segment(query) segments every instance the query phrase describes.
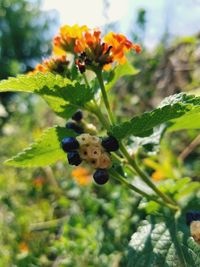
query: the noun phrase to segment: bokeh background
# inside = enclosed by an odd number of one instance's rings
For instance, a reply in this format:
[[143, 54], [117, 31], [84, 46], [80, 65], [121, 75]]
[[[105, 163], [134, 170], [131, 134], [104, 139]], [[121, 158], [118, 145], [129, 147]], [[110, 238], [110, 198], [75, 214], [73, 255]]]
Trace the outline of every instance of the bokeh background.
[[[200, 0], [142, 0], [138, 1], [130, 0], [72, 0], [0, 0], [0, 79], [2, 79], [32, 70], [37, 63], [50, 54], [52, 38], [62, 24], [86, 24], [91, 27], [99, 27], [104, 32], [113, 31], [120, 32], [142, 45], [144, 51], [138, 56], [131, 55], [130, 62], [141, 71], [138, 75], [120, 80], [114, 88], [112, 97], [116, 108], [116, 114], [121, 118], [152, 109], [166, 96], [183, 91], [200, 95]], [[151, 203], [144, 203], [140, 197], [131, 193], [120, 185], [110, 183], [103, 187], [98, 187], [93, 183], [89, 173], [83, 175], [80, 169], [74, 171], [65, 162], [58, 162], [56, 165], [37, 169], [19, 169], [4, 167], [1, 163], [0, 178], [0, 267], [14, 266], [25, 267], [57, 267], [89, 267], [126, 266], [127, 249], [131, 234], [135, 231], [140, 220], [151, 214], [158, 213], [157, 207]], [[187, 178], [193, 181], [193, 187], [185, 191], [185, 199], [191, 206], [199, 204], [200, 156], [200, 138], [198, 130], [188, 130], [166, 135], [158, 152], [153, 154], [150, 147], [143, 147], [140, 151], [140, 159], [155, 182], [170, 182], [168, 188], [170, 192], [170, 183], [179, 178]], [[1, 162], [15, 154], [41, 135], [44, 128], [57, 124], [64, 125], [64, 120], [56, 117], [50, 110], [45, 102], [35, 95], [5, 93], [0, 95], [0, 158]]]

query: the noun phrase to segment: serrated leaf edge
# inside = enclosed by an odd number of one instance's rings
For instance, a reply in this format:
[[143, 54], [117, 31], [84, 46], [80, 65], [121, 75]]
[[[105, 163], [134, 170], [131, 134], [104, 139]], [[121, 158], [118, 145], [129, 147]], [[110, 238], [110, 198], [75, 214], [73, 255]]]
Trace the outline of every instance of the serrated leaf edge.
[[[47, 133], [53, 129], [59, 128], [59, 126], [57, 125], [53, 127], [50, 127], [44, 130], [39, 138], [38, 138], [33, 142], [29, 144], [29, 146], [24, 149], [20, 152], [18, 153], [14, 156], [9, 159], [6, 160], [2, 163], [6, 166], [14, 166], [12, 167], [16, 166], [19, 167], [18, 164], [12, 164], [11, 162], [16, 160], [18, 158], [22, 156], [27, 152], [31, 150], [36, 146], [42, 142], [43, 138]], [[35, 165], [34, 164], [32, 165], [27, 164], [26, 166], [20, 166], [21, 168], [34, 167], [39, 167]], [[65, 155], [64, 153], [63, 151], [63, 155]], [[53, 151], [56, 149], [52, 150]]]

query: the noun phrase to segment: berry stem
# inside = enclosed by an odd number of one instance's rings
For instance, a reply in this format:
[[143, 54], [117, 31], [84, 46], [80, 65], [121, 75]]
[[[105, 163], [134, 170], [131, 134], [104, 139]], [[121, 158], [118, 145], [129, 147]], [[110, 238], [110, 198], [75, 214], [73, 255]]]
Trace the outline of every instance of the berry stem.
[[113, 114], [112, 114], [108, 98], [105, 87], [102, 74], [102, 70], [99, 71], [99, 70], [95, 72], [100, 86], [101, 90], [104, 103], [108, 113], [109, 119], [111, 124], [114, 124], [115, 121], [114, 118]]
[[141, 170], [135, 161], [129, 154], [125, 146], [121, 143], [120, 142], [120, 147], [121, 151], [129, 163], [145, 183], [158, 195], [167, 203], [171, 205], [176, 206], [177, 209], [177, 203], [164, 193], [158, 189], [155, 185], [150, 179], [146, 173]]
[[123, 158], [122, 158], [118, 155], [116, 153], [112, 152], [111, 154], [113, 158], [114, 159], [121, 163], [122, 164], [126, 164], [127, 162], [127, 160]]
[[169, 207], [170, 209], [177, 210], [177, 207], [172, 204], [164, 202], [160, 200], [155, 196], [151, 196], [146, 193], [133, 185], [127, 181], [124, 177], [119, 174], [114, 170], [112, 170], [114, 169], [110, 170], [110, 173], [112, 177], [128, 187], [135, 192], [148, 199], [156, 202], [162, 206], [164, 205]]

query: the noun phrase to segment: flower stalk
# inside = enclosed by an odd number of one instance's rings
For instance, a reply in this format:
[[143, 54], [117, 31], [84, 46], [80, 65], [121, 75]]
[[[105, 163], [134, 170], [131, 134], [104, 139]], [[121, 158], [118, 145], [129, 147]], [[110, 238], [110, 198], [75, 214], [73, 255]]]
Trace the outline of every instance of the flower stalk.
[[102, 74], [102, 70], [98, 71], [95, 72], [99, 83], [102, 94], [103, 99], [106, 109], [108, 113], [109, 119], [111, 124], [115, 124], [113, 123], [115, 122], [113, 114], [111, 110], [108, 98], [105, 87]]

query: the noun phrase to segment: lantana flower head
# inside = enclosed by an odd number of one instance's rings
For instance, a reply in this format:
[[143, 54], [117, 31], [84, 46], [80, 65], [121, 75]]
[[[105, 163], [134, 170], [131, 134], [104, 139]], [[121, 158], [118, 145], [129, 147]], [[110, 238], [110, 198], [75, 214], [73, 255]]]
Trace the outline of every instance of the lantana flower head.
[[30, 72], [29, 74], [34, 74], [40, 72], [44, 73], [48, 72], [63, 73], [67, 68], [69, 64], [69, 62], [66, 57], [66, 55], [61, 55], [63, 56], [53, 56], [49, 58], [44, 60], [41, 64], [39, 64], [35, 67], [34, 71]]
[[[87, 26], [84, 26], [86, 25], [80, 27], [76, 24], [72, 26], [70, 26], [66, 25], [60, 28], [60, 32], [59, 35], [55, 36], [54, 39], [54, 48], [55, 54], [57, 50], [58, 52], [58, 48], [64, 51], [71, 52], [73, 53], [74, 52], [74, 48], [77, 40], [82, 38], [84, 32], [86, 32], [89, 30]], [[62, 53], [61, 51], [60, 53]]]
[[131, 50], [132, 49], [134, 49], [136, 53], [140, 53], [141, 52], [141, 48], [138, 44], [134, 44], [130, 41], [123, 35], [122, 34], [118, 34], [111, 32], [104, 36], [104, 39], [105, 43], [110, 44], [108, 45], [112, 47], [111, 52], [112, 59], [120, 63], [120, 64], [124, 64], [126, 62], [126, 58], [125, 53]]
[[101, 38], [101, 32], [97, 29], [92, 30], [84, 26], [79, 27], [78, 25], [71, 26], [63, 26], [60, 30], [60, 34], [54, 38], [54, 53], [58, 54], [66, 52], [70, 52], [74, 54], [76, 58], [76, 63], [80, 71], [84, 72], [86, 68], [94, 70], [100, 68], [108, 69], [112, 63], [123, 64], [126, 62], [126, 53], [132, 49], [137, 53], [141, 52], [141, 48], [138, 44], [134, 44], [130, 41], [122, 34], [117, 34], [112, 32]]

